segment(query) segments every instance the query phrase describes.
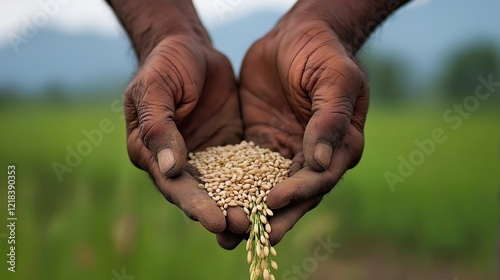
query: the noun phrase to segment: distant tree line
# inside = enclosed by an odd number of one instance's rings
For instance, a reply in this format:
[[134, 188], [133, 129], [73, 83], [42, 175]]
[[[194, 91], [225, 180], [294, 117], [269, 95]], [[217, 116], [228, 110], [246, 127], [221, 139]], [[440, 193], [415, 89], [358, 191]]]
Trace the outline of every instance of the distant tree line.
[[[369, 78], [371, 97], [373, 103], [391, 104], [410, 100], [421, 99], [432, 94], [431, 99], [461, 100], [474, 93], [479, 83], [478, 77], [488, 78], [492, 74], [492, 80], [500, 83], [500, 52], [493, 43], [479, 42], [459, 49], [452, 53], [434, 79], [419, 81], [418, 87], [414, 86], [416, 79], [411, 71], [411, 65], [407, 65], [397, 57], [391, 54], [382, 55], [364, 51], [358, 57], [366, 70]], [[88, 97], [104, 98], [120, 94], [126, 85], [126, 81], [121, 81], [113, 86], [91, 86], [87, 89], [69, 88], [53, 83], [34, 92], [25, 92], [13, 84], [6, 84], [0, 85], [0, 103], [7, 104], [15, 102], [22, 102], [28, 100], [43, 100], [51, 102], [63, 102], [70, 101], [75, 98]], [[500, 87], [494, 94], [493, 100], [500, 100]]]
[[[493, 81], [500, 83], [500, 51], [492, 44], [483, 42], [464, 47], [451, 54], [441, 71], [434, 79], [427, 80], [425, 84], [418, 87], [418, 91], [430, 92], [440, 94], [440, 99], [461, 100], [474, 93], [479, 83], [478, 79], [480, 76], [486, 79], [491, 75]], [[395, 57], [388, 55], [379, 55], [371, 53], [364, 53], [359, 57], [366, 70], [369, 77], [371, 96], [372, 102], [391, 103], [400, 102], [416, 96], [425, 96], [425, 94], [417, 94], [411, 82], [412, 76], [406, 65]], [[500, 96], [500, 88], [495, 93], [496, 97]]]

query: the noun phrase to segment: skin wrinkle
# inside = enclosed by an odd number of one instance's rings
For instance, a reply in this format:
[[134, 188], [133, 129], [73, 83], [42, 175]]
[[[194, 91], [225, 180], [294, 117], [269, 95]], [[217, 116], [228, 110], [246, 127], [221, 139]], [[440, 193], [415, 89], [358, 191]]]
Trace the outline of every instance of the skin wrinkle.
[[[299, 88], [301, 89], [296, 89], [295, 85], [295, 81], [289, 77], [287, 77], [289, 85], [289, 92], [293, 92], [297, 93], [295, 98], [293, 98], [295, 95], [291, 95], [291, 98], [294, 99], [297, 109], [293, 111], [295, 111], [296, 115], [301, 116], [306, 116], [301, 118], [302, 120], [301, 122], [304, 129], [308, 121], [306, 120], [311, 116], [306, 113], [310, 112], [310, 102], [305, 101], [305, 97], [310, 93], [301, 88], [299, 83]], [[299, 75], [299, 81], [301, 80], [307, 66], [308, 62], [311, 57], [310, 55], [306, 55], [306, 61], [304, 62], [304, 66], [302, 70]], [[293, 60], [294, 61], [299, 54], [306, 45], [304, 45], [297, 53]], [[290, 73], [292, 66], [290, 66], [290, 71], [287, 73]], [[303, 97], [300, 100], [299, 97]], [[300, 102], [301, 100], [306, 102]]]
[[189, 150], [193, 151], [197, 151], [199, 148], [200, 147], [204, 146], [212, 139], [214, 135], [218, 135], [219, 133], [227, 128], [226, 126], [220, 126], [211, 134], [207, 137], [206, 138], [201, 140], [201, 142], [194, 146], [189, 148]]
[[[315, 97], [312, 106], [311, 110], [314, 114], [321, 110], [321, 111], [330, 113], [334, 113], [344, 115], [350, 122], [353, 116], [354, 103], [350, 97], [343, 95], [338, 96], [329, 96]], [[326, 103], [322, 98], [329, 98], [330, 103]], [[324, 107], [333, 103], [333, 108], [329, 107]], [[339, 87], [337, 84], [331, 87]]]
[[265, 108], [274, 107], [272, 103], [268, 102], [266, 102], [263, 98], [259, 97], [260, 96], [252, 91], [253, 90], [247, 89], [246, 94], [249, 94], [255, 97], [255, 100], [261, 101], [265, 106], [259, 106], [255, 104], [254, 106], [257, 108]]
[[[308, 54], [308, 59], [307, 63], [304, 67], [303, 74], [310, 72], [314, 73], [318, 70], [331, 70], [336, 69], [325, 64], [330, 61], [335, 61], [336, 55], [329, 52], [333, 52], [331, 46], [326, 45], [322, 45], [322, 46], [315, 48], [314, 51]], [[307, 79], [304, 79], [302, 75], [299, 81], [301, 87], [305, 82], [306, 88], [309, 83], [315, 82]], [[317, 58], [310, 62], [313, 56], [316, 57], [320, 56], [320, 59]], [[327, 46], [327, 50], [323, 51], [321, 49]], [[312, 76], [312, 75], [308, 77], [310, 78]]]
[[[196, 135], [197, 130], [196, 129], [192, 129], [187, 132], [185, 132], [182, 128], [180, 132], [184, 136], [182, 137], [189, 138], [193, 136]], [[187, 117], [181, 121], [179, 121], [179, 126], [183, 126], [184, 124], [189, 125], [187, 124], [191, 123], [191, 119], [189, 116]], [[204, 122], [205, 124], [208, 123], [212, 120], [213, 116], [217, 114], [218, 112], [214, 111], [210, 116], [208, 116]], [[223, 105], [220, 107], [219, 108], [223, 107]], [[195, 106], [194, 110], [196, 108]], [[198, 146], [197, 144], [196, 146]]]
[[[163, 107], [161, 103], [155, 105], [151, 103], [154, 102], [154, 99], [150, 99], [146, 97], [150, 91], [151, 83], [147, 83], [143, 91], [139, 93], [141, 97], [137, 100], [139, 100], [136, 106], [136, 110], [138, 114], [137, 118], [139, 123], [138, 127], [139, 129], [139, 135], [142, 140], [143, 144], [147, 147], [149, 147], [152, 140], [150, 138], [156, 137], [155, 133], [152, 133], [158, 125], [162, 125], [159, 123], [152, 117], [156, 114], [152, 110], [154, 108]], [[165, 110], [160, 111], [160, 115], [163, 111], [165, 114], [166, 119], [172, 119], [173, 116], [172, 111], [165, 107], [164, 108]], [[163, 79], [164, 83], [167, 82]], [[155, 68], [154, 71], [158, 71]]]
[[[295, 60], [299, 57], [299, 55], [301, 52], [309, 43], [311, 41], [314, 39], [314, 35], [310, 36], [306, 30], [296, 41], [297, 42], [301, 42], [301, 40], [305, 37], [309, 35], [309, 38], [302, 45], [298, 47], [298, 49], [293, 56], [290, 61], [288, 66], [284, 69], [289, 69], [287, 72], [286, 81], [287, 81], [289, 85], [293, 85], [294, 81], [290, 79], [290, 77], [294, 77], [296, 75], [289, 73], [296, 68], [292, 66], [295, 64]], [[278, 59], [279, 55], [277, 53], [276, 58]], [[282, 48], [277, 48], [278, 50]], [[307, 64], [304, 64], [304, 68], [305, 66]], [[279, 68], [277, 67], [277, 69], [281, 69]], [[286, 53], [285, 56], [287, 55]]]
[[[218, 110], [219, 110], [225, 106], [229, 100], [230, 99], [225, 99], [221, 105], [208, 116], [206, 117], [206, 121], [204, 121], [205, 124], [211, 122], [209, 121], [213, 119], [213, 117], [219, 113]], [[184, 122], [189, 123], [191, 119], [190, 117], [184, 119], [181, 121], [179, 121], [179, 125], [183, 125]], [[194, 130], [187, 133], [185, 134], [186, 138], [188, 138], [188, 136], [192, 136], [192, 135], [196, 134], [196, 130]], [[215, 135], [215, 134], [216, 133], [212, 134]]]
[[[359, 90], [352, 92], [348, 89], [342, 87], [341, 83], [336, 82], [343, 77], [345, 81], [345, 76], [337, 70], [332, 70], [337, 72], [336, 78], [330, 87], [332, 88], [338, 88], [338, 92], [348, 93], [349, 94], [344, 94], [337, 96], [328, 96], [332, 99], [330, 103], [339, 104], [334, 107], [340, 106], [346, 109], [342, 113], [347, 116], [350, 121], [353, 114], [353, 110], [358, 94], [355, 92], [359, 92]], [[313, 113], [320, 109], [314, 106]], [[311, 92], [317, 92], [314, 88]], [[313, 97], [313, 100], [318, 98], [317, 97]], [[328, 104], [327, 102], [323, 102], [323, 104]], [[317, 83], [315, 87], [319, 86]], [[315, 101], [314, 103], [318, 104]], [[353, 95], [355, 98], [353, 99]]]
[[[309, 35], [310, 30], [306, 30], [300, 38], [296, 41], [299, 42], [306, 36], [310, 36], [298, 49], [295, 54], [292, 58], [288, 66], [286, 81], [288, 82], [288, 93], [291, 93], [293, 89], [293, 91], [299, 93], [303, 92], [303, 88], [297, 89], [296, 90], [294, 86], [296, 83], [294, 79], [295, 75], [290, 72], [297, 68], [293, 66], [296, 60], [302, 52], [315, 37], [317, 34]], [[301, 80], [305, 70], [308, 62], [310, 58], [310, 54], [307, 54], [303, 69], [299, 73], [299, 81]], [[296, 115], [303, 116], [298, 111], [298, 110], [293, 108], [293, 106], [290, 106]], [[302, 119], [303, 127], [307, 123], [307, 119]], [[290, 94], [287, 95], [288, 103], [291, 104], [289, 99]], [[299, 86], [300, 88], [300, 81]], [[317, 32], [320, 33], [322, 32]]]
[[[330, 57], [324, 58], [322, 56], [322, 60], [314, 62], [314, 64], [309, 66], [305, 65], [303, 74], [300, 79], [300, 86], [304, 91], [309, 93], [308, 97], [313, 98], [311, 94], [313, 91], [313, 87], [318, 84], [323, 77], [326, 81], [323, 83], [327, 84], [333, 84], [337, 81], [335, 80], [331, 82], [324, 77], [323, 73], [326, 71], [332, 71], [336, 72], [342, 76], [344, 75], [341, 72], [334, 68], [327, 66], [327, 62], [331, 61], [335, 61], [335, 55], [331, 55]], [[310, 57], [318, 55], [317, 53], [312, 53], [308, 56]], [[329, 75], [338, 79], [339, 75]]]
[[[167, 69], [166, 73], [163, 76], [157, 68], [153, 69], [164, 82], [170, 90], [170, 94], [172, 94], [176, 97], [179, 95], [174, 93], [181, 93], [180, 99], [176, 98], [175, 97], [175, 101], [177, 107], [177, 103], [183, 100], [184, 94], [184, 90], [182, 90], [184, 87], [181, 76], [177, 68], [176, 64], [172, 61], [165, 55], [160, 52], [158, 55], [169, 63], [169, 64], [159, 59], [160, 63], [164, 63], [164, 65]], [[172, 77], [171, 78], [172, 72], [176, 77], [175, 82]], [[175, 86], [170, 86], [170, 82], [167, 82], [166, 77], [171, 83]]]
[[[180, 71], [176, 68], [179, 66], [183, 68], [184, 69], [184, 73], [189, 73], [189, 71], [183, 63], [180, 63], [181, 61], [182, 60], [178, 58], [184, 58], [184, 56], [182, 52], [176, 48], [174, 47], [165, 50], [159, 52], [164, 52], [170, 54], [175, 58], [177, 59], [179, 63], [175, 63], [174, 63], [166, 56], [165, 56], [168, 61], [172, 63], [172, 66], [175, 67], [178, 72], [179, 80], [181, 84], [181, 88], [185, 86], [184, 82], [185, 83], [184, 79], [181, 79]], [[199, 54], [191, 53], [192, 52], [183, 42], [179, 42], [176, 40], [172, 40], [176, 43], [179, 44], [180, 47], [184, 48], [185, 52], [189, 54], [190, 53], [194, 56], [192, 57], [198, 57], [198, 56], [202, 57], [204, 63], [203, 64], [203, 69], [206, 69], [206, 61], [202, 54], [201, 53]], [[193, 84], [198, 87], [201, 85], [197, 85], [195, 80], [192, 79], [192, 77], [188, 75], [187, 77], [188, 79], [188, 83], [186, 84]], [[185, 74], [184, 77], [186, 77]], [[203, 87], [203, 85], [200, 86]]]
[[[248, 126], [247, 125], [247, 129], [255, 129], [259, 127], [259, 126], [268, 127], [271, 123], [268, 121], [264, 121], [266, 122], [252, 122], [252, 124]], [[283, 129], [274, 125], [271, 127], [273, 128], [284, 133], [292, 135], [302, 135], [297, 133], [291, 134], [289, 133], [290, 129], [290, 127], [285, 125], [282, 126], [287, 128], [285, 128]], [[296, 118], [297, 116], [298, 115], [294, 114], [295, 122], [300, 125]], [[261, 101], [265, 103], [265, 101], [257, 97], [257, 100]], [[279, 121], [281, 119], [279, 115], [276, 115]], [[272, 105], [270, 104], [266, 104], [267, 106]], [[289, 107], [291, 107], [289, 103]], [[260, 107], [258, 108], [262, 108], [264, 107]], [[282, 122], [281, 120], [280, 125]]]
[[[206, 67], [206, 61], [201, 53], [197, 54], [193, 53], [187, 46], [186, 44], [175, 39], [171, 39], [172, 43], [170, 47], [164, 50], [164, 49], [159, 50], [157, 54], [156, 53], [151, 55], [152, 57], [159, 56], [170, 63], [168, 64], [160, 59], [156, 61], [163, 63], [168, 67], [173, 67], [174, 73], [175, 73], [180, 84], [180, 88], [184, 88], [187, 82], [181, 77], [186, 77], [186, 75], [180, 75], [181, 71], [178, 67], [182, 67], [184, 71], [181, 73], [188, 73], [190, 72], [185, 66], [182, 62], [182, 59], [178, 59], [179, 57], [184, 58], [184, 53], [178, 50], [176, 46], [171, 46], [177, 44], [184, 49], [185, 53], [191, 53], [195, 57], [201, 57], [204, 61], [203, 65], [203, 69], [207, 68]], [[193, 84], [197, 87], [201, 86], [196, 84], [196, 81], [189, 75], [187, 75], [188, 79], [188, 84]], [[172, 61], [169, 57], [177, 58], [178, 61]]]
[[[163, 82], [163, 84], [161, 84], [155, 79], [150, 83], [157, 85], [158, 89], [154, 89], [152, 90], [157, 90], [164, 91], [168, 94], [172, 94], [176, 92], [178, 92], [176, 82], [171, 78], [169, 74], [163, 75], [162, 74], [159, 69], [153, 67], [152, 71], [154, 71]], [[148, 90], [147, 92], [146, 90], [144, 95], [147, 95]], [[165, 87], [169, 88], [167, 89], [169, 90], [165, 90]]]
[[[351, 122], [356, 129], [361, 133], [363, 133], [364, 129], [364, 125], [366, 120], [366, 113], [368, 109], [368, 104], [369, 100], [367, 95], [368, 91], [366, 84], [366, 82], [364, 82], [362, 86], [361, 93], [356, 102], [354, 109], [353, 108], [354, 113], [353, 117], [351, 120]], [[362, 106], [365, 108], [360, 108]]]
[[[217, 109], [212, 112], [211, 113], [207, 118], [209, 120], [213, 118], [213, 116], [217, 115], [218, 111], [226, 105], [230, 100], [230, 98], [226, 98], [226, 95], [230, 95], [231, 93], [232, 92], [228, 92], [224, 97], [223, 99], [222, 97], [223, 102]], [[201, 97], [199, 98], [198, 98], [193, 110], [196, 109], [196, 105], [201, 101]], [[207, 81], [205, 79], [205, 85]], [[178, 123], [182, 123], [182, 120], [181, 122]]]
[[[328, 62], [324, 61], [317, 63], [321, 65], [314, 69], [310, 68], [309, 71], [312, 72], [309, 78], [311, 80], [308, 82], [306, 81], [305, 87], [306, 91], [311, 92], [310, 98], [313, 99], [315, 98], [314, 94], [318, 91], [317, 87], [323, 87], [332, 85], [336, 85], [338, 80], [341, 78], [345, 78], [344, 74], [340, 71], [334, 68], [324, 67], [321, 66]], [[325, 74], [327, 70], [334, 72], [330, 75]], [[331, 76], [335, 79], [333, 81], [329, 79]], [[328, 78], [326, 76], [330, 76]], [[309, 87], [312, 86], [312, 88]]]
[[[144, 116], [145, 113], [143, 108], [147, 108], [148, 106], [145, 99], [142, 98], [138, 100], [140, 101], [135, 101], [137, 102], [135, 106], [135, 107], [137, 114], [138, 126], [141, 137], [142, 139], [143, 131], [143, 126], [145, 121]], [[142, 92], [144, 93], [139, 93], [142, 97], [144, 97], [144, 94], [146, 91]], [[146, 84], [146, 89], [149, 88], [149, 83], [147, 86]]]
[[[192, 100], [189, 99], [185, 100], [184, 95], [186, 91], [184, 87], [183, 88], [184, 84], [177, 68], [174, 63], [161, 53], [155, 55], [157, 55], [164, 59], [169, 61], [170, 64], [165, 63], [165, 67], [169, 68], [173, 67], [174, 71], [166, 71], [166, 75], [163, 75], [158, 68], [153, 68], [153, 70], [163, 82], [163, 84], [157, 83], [157, 79], [153, 80], [153, 83], [157, 84], [159, 89], [157, 90], [163, 91], [165, 86], [169, 89], [164, 92], [166, 92], [174, 95], [176, 107], [174, 108], [165, 108], [169, 111], [174, 112], [179, 112], [183, 107], [188, 105], [196, 100], [196, 96], [194, 96]], [[177, 82], [172, 79], [170, 73], [175, 73], [177, 80]], [[178, 95], [172, 93], [178, 93], [178, 92], [182, 93], [180, 99], [177, 98]], [[172, 118], [179, 117], [180, 114], [174, 114], [173, 113]], [[159, 63], [164, 63], [161, 59]], [[186, 96], [191, 96], [193, 95], [188, 95]], [[195, 103], [193, 107], [197, 104]], [[179, 87], [176, 85], [179, 84]]]
[[[209, 135], [203, 139], [197, 144], [192, 147], [192, 150], [198, 150], [199, 147], [203, 146], [208, 142], [216, 135], [217, 135], [222, 131], [226, 129], [230, 128], [235, 125], [234, 123], [230, 122], [229, 123], [219, 124], [219, 127], [215, 130]], [[224, 103], [222, 103], [218, 110], [214, 110], [213, 114], [210, 115], [207, 119], [209, 120], [204, 123], [210, 123], [210, 122], [219, 111], [220, 110], [225, 107], [226, 104], [228, 103], [229, 99], [225, 99]], [[182, 135], [186, 138], [190, 138], [194, 135], [195, 135], [197, 131], [192, 131], [191, 133], [184, 135], [185, 134]], [[189, 119], [185, 119], [185, 120], [189, 122]]]
[[146, 156], [139, 156], [137, 155], [141, 152], [136, 152], [137, 150], [141, 151], [140, 150], [135, 148], [143, 145], [142, 140], [140, 140], [138, 134], [137, 129], [135, 129], [128, 135], [127, 142], [127, 149], [129, 158], [134, 165], [138, 168], [143, 170], [147, 170], [149, 167], [150, 161], [153, 160], [151, 155], [149, 151], [145, 152]]
[[[257, 108], [273, 108], [274, 106], [274, 104], [267, 102], [261, 97], [253, 91], [251, 89], [247, 89], [247, 93], [249, 93], [253, 96], [254, 96], [257, 101], [261, 101], [264, 106], [257, 104], [252, 105], [255, 106]], [[297, 123], [299, 123], [297, 119], [297, 115], [295, 114], [294, 116]], [[289, 102], [287, 103], [288, 107], [291, 107]], [[278, 117], [280, 116], [275, 116], [279, 119], [282, 119]], [[268, 123], [267, 123], [268, 125], [270, 124]], [[268, 113], [267, 111], [266, 113]], [[253, 123], [255, 123], [254, 121]], [[259, 123], [258, 121], [257, 123]]]
[[[137, 118], [138, 114], [137, 113], [136, 107], [134, 103], [134, 101], [131, 97], [130, 94], [126, 94], [124, 100], [124, 111], [126, 112], [130, 112], [130, 114], [125, 114], [127, 126], [127, 128], [130, 126], [132, 127], [135, 126], [137, 127], [137, 122], [138, 124]], [[139, 84], [132, 84], [132, 85], [129, 90], [131, 91], [129, 92], [134, 92], [138, 90], [136, 89], [142, 87], [141, 83], [137, 83]], [[127, 133], [131, 132], [127, 129]]]
[[[292, 101], [301, 100], [293, 97], [296, 95], [292, 95], [290, 91], [286, 91], [283, 89], [284, 94], [285, 92], [285, 97], [287, 101], [289, 107], [294, 114], [295, 115], [295, 119], [298, 125], [302, 127], [303, 130], [306, 126], [308, 121], [307, 120], [307, 116], [306, 118], [302, 117], [304, 116], [300, 111], [300, 107], [296, 104], [301, 102], [290, 102]], [[300, 97], [300, 92], [299, 95]]]
[[[310, 98], [312, 97], [311, 95], [312, 91], [309, 85], [311, 83], [316, 84], [318, 79], [310, 78], [316, 76], [321, 76], [322, 71], [317, 71], [322, 69], [314, 64], [311, 67], [310, 63], [319, 63], [322, 65], [326, 62], [311, 62], [312, 57], [318, 53], [321, 48], [328, 46], [328, 42], [324, 42], [310, 52], [308, 51], [306, 54], [305, 62], [303, 64], [302, 70], [298, 79], [300, 91], [294, 88], [295, 81], [288, 76], [289, 86], [289, 90], [294, 90], [297, 94], [294, 102], [296, 105], [297, 109], [295, 110], [298, 115], [303, 116], [304, 127], [311, 115], [310, 112], [311, 103], [307, 102], [305, 103], [300, 101], [299, 97], [303, 97], [304, 100], [306, 96]], [[294, 59], [302, 52], [307, 45], [311, 41], [324, 32], [320, 31], [312, 36], [308, 42], [298, 50], [297, 54]], [[290, 69], [289, 74], [293, 67], [291, 64]], [[305, 80], [307, 81], [305, 86], [303, 85]], [[332, 54], [332, 58], [336, 57]], [[310, 76], [306, 74], [311, 73]], [[324, 59], [328, 60], [329, 58]]]
[[[303, 135], [300, 133], [291, 133], [285, 128], [283, 129], [279, 127], [273, 126], [272, 129], [276, 130], [282, 133], [282, 134], [286, 134], [290, 136], [300, 137]], [[255, 129], [261, 126], [265, 128], [268, 128], [269, 126], [268, 124], [258, 123], [255, 124], [251, 126]]]
[[152, 140], [156, 135], [150, 132], [153, 131], [157, 131], [153, 129], [157, 127], [158, 127], [158, 122], [151, 121], [151, 116], [147, 114], [142, 118], [142, 124], [140, 125], [139, 134], [140, 138], [141, 138], [144, 145], [144, 146], [149, 148]]

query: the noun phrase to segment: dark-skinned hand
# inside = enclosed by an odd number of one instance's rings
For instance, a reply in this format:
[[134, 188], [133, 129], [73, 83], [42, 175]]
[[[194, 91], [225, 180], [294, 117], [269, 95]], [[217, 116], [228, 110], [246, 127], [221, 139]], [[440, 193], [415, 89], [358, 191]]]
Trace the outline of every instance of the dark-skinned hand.
[[[245, 129], [245, 139], [279, 152], [284, 156], [293, 159], [291, 176], [270, 191], [267, 202], [275, 214], [270, 220], [272, 230], [270, 237], [272, 245], [278, 243], [283, 237], [305, 213], [318, 205], [324, 195], [331, 190], [347, 170], [357, 164], [362, 154], [364, 143], [363, 129], [368, 108], [368, 88], [364, 73], [360, 68], [349, 51], [329, 25], [322, 21], [298, 19], [284, 17], [273, 30], [253, 45], [247, 53], [242, 66], [240, 90], [243, 118]], [[219, 242], [223, 247], [230, 248], [235, 247], [245, 236], [225, 233], [220, 235]]]
[[[208, 231], [216, 233], [232, 230], [241, 234], [248, 228], [248, 222], [242, 209], [231, 210], [227, 222], [218, 206], [207, 194], [205, 190], [198, 188], [197, 173], [186, 161], [188, 152], [203, 149], [207, 147], [241, 142], [242, 136], [242, 124], [239, 109], [237, 87], [231, 66], [226, 57], [214, 49], [209, 42], [190, 35], [172, 35], [164, 39], [156, 45], [145, 59], [126, 91], [125, 100], [125, 110], [127, 130], [127, 147], [131, 161], [138, 167], [148, 172], [158, 188], [168, 201], [175, 204], [191, 218], [199, 221]], [[233, 228], [230, 222], [232, 217], [237, 220], [240, 227]]]

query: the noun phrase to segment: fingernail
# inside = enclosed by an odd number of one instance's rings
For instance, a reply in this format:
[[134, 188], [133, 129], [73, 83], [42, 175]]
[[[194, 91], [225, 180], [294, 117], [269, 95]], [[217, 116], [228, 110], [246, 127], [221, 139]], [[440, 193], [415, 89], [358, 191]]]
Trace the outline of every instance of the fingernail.
[[171, 148], [167, 148], [163, 150], [161, 150], [158, 154], [158, 162], [159, 168], [162, 173], [162, 174], [166, 174], [174, 167], [175, 163], [175, 159]]
[[331, 145], [325, 143], [319, 142], [321, 143], [317, 143], [314, 152], [314, 160], [321, 166], [326, 170], [329, 167], [331, 159], [332, 153], [332, 149]]

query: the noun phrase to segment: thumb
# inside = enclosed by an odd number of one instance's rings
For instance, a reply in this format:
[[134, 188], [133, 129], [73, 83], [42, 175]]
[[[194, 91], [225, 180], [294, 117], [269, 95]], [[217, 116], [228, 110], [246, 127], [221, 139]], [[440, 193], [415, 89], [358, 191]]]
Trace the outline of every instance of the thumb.
[[180, 174], [186, 165], [186, 158], [187, 154], [185, 144], [182, 136], [179, 132], [173, 120], [173, 119], [162, 120], [158, 118], [156, 126], [158, 127], [146, 133], [144, 137], [145, 145], [156, 157], [160, 172], [164, 174], [168, 177], [174, 177]]
[[314, 170], [320, 172], [328, 169], [334, 151], [345, 136], [350, 125], [353, 114], [355, 102], [360, 91], [361, 87], [361, 81], [355, 77], [339, 75], [341, 77], [330, 77], [331, 83], [317, 83], [311, 94], [312, 104], [311, 110], [312, 116], [309, 121], [304, 132], [303, 147], [305, 162], [308, 165]]
[[187, 158], [187, 153], [184, 139], [178, 130], [173, 118], [174, 114], [172, 110], [168, 109], [169, 106], [159, 106], [150, 104], [145, 106], [138, 106], [137, 111], [139, 126], [139, 135], [144, 145], [151, 153], [155, 158], [160, 172], [168, 177], [175, 177], [179, 175], [185, 167]]

